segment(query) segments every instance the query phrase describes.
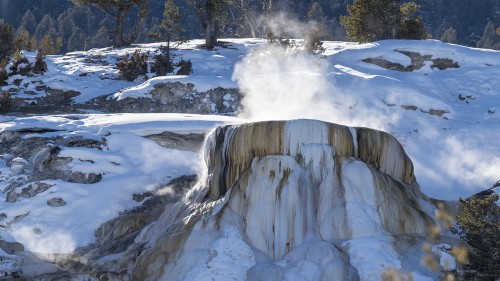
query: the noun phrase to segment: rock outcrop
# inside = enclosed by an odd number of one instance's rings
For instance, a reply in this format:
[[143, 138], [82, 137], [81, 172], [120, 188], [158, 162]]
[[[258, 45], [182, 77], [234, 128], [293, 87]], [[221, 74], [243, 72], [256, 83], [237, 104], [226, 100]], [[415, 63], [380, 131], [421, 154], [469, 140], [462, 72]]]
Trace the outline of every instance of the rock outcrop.
[[[61, 157], [59, 154], [62, 148], [67, 147], [80, 147], [100, 149], [106, 144], [104, 139], [99, 140], [80, 137], [64, 137], [60, 136], [49, 138], [36, 135], [38, 134], [54, 132], [53, 130], [38, 128], [33, 128], [14, 131], [4, 131], [0, 133], [0, 152], [7, 161], [13, 175], [9, 180], [10, 184], [3, 191], [10, 195], [10, 201], [15, 201], [14, 198], [21, 197], [31, 197], [50, 188], [47, 184], [40, 181], [48, 179], [59, 179], [70, 182], [90, 184], [98, 182], [102, 179], [102, 175], [93, 173], [86, 174], [69, 169], [68, 165], [73, 159], [66, 157]], [[17, 187], [24, 185], [33, 182], [21, 190], [15, 191]]]
[[111, 112], [161, 112], [207, 114], [234, 114], [240, 109], [241, 95], [238, 89], [228, 89], [220, 87], [206, 91], [198, 91], [193, 84], [189, 83], [171, 82], [173, 83], [161, 83], [154, 85], [154, 89], [146, 93], [145, 97], [140, 98], [134, 97], [129, 97], [122, 99], [117, 99], [112, 96], [106, 96], [98, 98], [88, 103], [104, 111]]
[[47, 88], [39, 89], [46, 92], [46, 95], [42, 97], [17, 98], [14, 89], [12, 92], [12, 104], [8, 110], [3, 113], [16, 112], [23, 114], [58, 113], [69, 113], [82, 112], [88, 110], [98, 110], [103, 112], [120, 113], [159, 113], [163, 112], [178, 113], [211, 114], [233, 115], [240, 110], [242, 96], [238, 89], [232, 88], [223, 88], [219, 87], [205, 91], [197, 91], [192, 83], [168, 82], [156, 84], [150, 92], [145, 93], [144, 97], [129, 97], [122, 99], [118, 99], [112, 94], [99, 97], [91, 100], [85, 103], [75, 103], [73, 99], [81, 94], [74, 91], [65, 91]]
[[374, 64], [389, 70], [394, 70], [404, 72], [409, 72], [417, 70], [422, 68], [425, 64], [427, 62], [431, 63], [429, 68], [433, 69], [436, 68], [440, 70], [444, 70], [450, 68], [456, 68], [460, 67], [457, 62], [447, 58], [433, 58], [433, 55], [424, 55], [420, 54], [420, 53], [396, 49], [395, 51], [407, 56], [411, 59], [411, 64], [407, 66], [403, 66], [402, 64], [396, 62], [392, 62], [385, 59], [381, 57], [373, 58], [367, 58], [362, 61], [364, 62]]
[[[387, 254], [396, 256], [394, 264], [381, 264], [379, 270], [392, 266], [402, 269], [396, 253], [402, 249], [392, 237], [425, 236], [429, 228], [435, 225], [432, 215], [434, 208], [427, 197], [421, 193], [414, 176], [412, 163], [397, 140], [386, 133], [364, 128], [353, 128], [311, 120], [275, 121], [220, 127], [209, 136], [206, 146], [208, 174], [176, 207], [167, 207], [159, 222], [142, 233], [142, 243], [150, 244], [149, 253], [139, 257], [133, 271], [134, 277], [146, 280], [196, 280], [201, 277], [230, 278], [237, 280], [278, 280], [300, 278], [307, 280], [369, 280], [373, 277], [356, 258], [361, 253], [356, 241], [370, 237], [384, 237], [375, 239]], [[163, 262], [156, 260], [160, 255]]]

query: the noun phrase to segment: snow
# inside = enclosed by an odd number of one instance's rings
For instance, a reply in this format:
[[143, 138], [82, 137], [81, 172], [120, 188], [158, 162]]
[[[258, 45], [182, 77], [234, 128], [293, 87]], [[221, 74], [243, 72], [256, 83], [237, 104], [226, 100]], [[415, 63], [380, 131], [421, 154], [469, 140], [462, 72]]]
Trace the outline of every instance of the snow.
[[361, 280], [378, 280], [383, 272], [390, 269], [401, 270], [401, 264], [399, 260], [397, 252], [393, 248], [391, 238], [388, 236], [372, 236], [370, 237], [362, 237], [344, 242], [343, 246], [347, 247], [350, 258], [350, 262], [358, 271]]
[[456, 270], [457, 266], [457, 263], [455, 257], [448, 252], [451, 250], [451, 246], [447, 244], [435, 244], [437, 245], [432, 245], [431, 251], [439, 257], [439, 262], [440, 266], [447, 270], [451, 271], [452, 270]]
[[[209, 131], [214, 127], [221, 124], [232, 123], [241, 123], [242, 119], [224, 116], [208, 116], [189, 114], [173, 114], [169, 113], [159, 114], [123, 113], [125, 114], [96, 114], [56, 115], [24, 117], [0, 116], [0, 132], [7, 130], [13, 131], [34, 128], [61, 131], [56, 133], [58, 135], [81, 135], [87, 133], [100, 136], [115, 132], [130, 132], [142, 136], [156, 134], [166, 131], [182, 134], [193, 133], [205, 133]], [[48, 132], [41, 135], [53, 136], [53, 133]]]
[[[398, 138], [415, 164], [417, 178], [423, 190], [430, 196], [441, 199], [455, 199], [460, 196], [465, 197], [488, 187], [498, 179], [496, 168], [500, 163], [500, 150], [498, 146], [500, 116], [495, 108], [499, 107], [500, 72], [499, 52], [447, 44], [434, 40], [415, 41], [391, 40], [365, 44], [342, 42], [324, 42], [324, 57], [300, 56], [284, 56], [270, 52], [253, 52], [266, 43], [261, 39], [224, 39], [225, 45], [210, 51], [197, 48], [204, 42], [200, 40], [192, 40], [179, 46], [174, 52], [176, 59], [192, 60], [194, 72], [188, 76], [175, 76], [155, 77], [142, 82], [131, 82], [115, 79], [120, 75], [114, 64], [120, 57], [137, 49], [150, 53], [151, 60], [160, 44], [137, 44], [130, 48], [114, 49], [108, 48], [70, 53], [64, 56], [47, 56], [48, 72], [41, 76], [24, 77], [15, 98], [32, 99], [46, 95], [35, 87], [43, 85], [66, 91], [71, 89], [82, 93], [72, 100], [79, 104], [104, 95], [120, 100], [126, 98], [150, 97], [149, 91], [158, 83], [178, 81], [193, 84], [197, 91], [206, 91], [217, 87], [240, 88], [245, 92], [243, 117], [256, 120], [277, 119], [313, 118], [353, 126], [364, 126], [385, 130]], [[459, 67], [442, 70], [431, 69], [430, 62], [425, 62], [425, 66], [412, 72], [400, 72], [386, 69], [361, 61], [367, 58], [379, 58], [408, 67], [410, 58], [398, 51], [415, 52], [435, 58], [446, 58], [458, 63]], [[36, 53], [25, 53], [31, 62]], [[431, 115], [437, 111], [440, 115]]]
[[[58, 157], [72, 157], [68, 167], [74, 172], [103, 174], [102, 180], [94, 184], [86, 184], [72, 183], [59, 180], [44, 180], [46, 184], [53, 185], [50, 189], [31, 198], [20, 198], [16, 203], [7, 203], [4, 198], [0, 204], [2, 211], [10, 218], [26, 214], [30, 214], [0, 233], [3, 240], [22, 242], [28, 251], [44, 253], [70, 253], [77, 247], [92, 243], [95, 239], [94, 232], [102, 223], [115, 217], [121, 212], [132, 208], [140, 204], [132, 200], [132, 194], [152, 191], [174, 178], [184, 175], [199, 173], [201, 160], [199, 153], [165, 148], [142, 136], [168, 131], [178, 133], [206, 133], [218, 125], [229, 122], [237, 122], [237, 119], [228, 117], [175, 114], [131, 114], [101, 115], [70, 115], [26, 117], [20, 118], [4, 116], [0, 125], [0, 131], [28, 129], [36, 128], [58, 130], [55, 134], [61, 136], [83, 136], [97, 139], [104, 138], [107, 143], [102, 150], [77, 147], [63, 148]], [[49, 207], [46, 202], [52, 198], [62, 198], [67, 204], [61, 207]], [[22, 169], [17, 167], [11, 173], [2, 169], [2, 177], [13, 176]], [[11, 161], [19, 164], [26, 163], [26, 159], [16, 158]], [[54, 136], [53, 132], [30, 135], [32, 136]], [[20, 191], [29, 184], [15, 188]], [[41, 231], [35, 232], [36, 227]]]
[[[168, 82], [190, 83], [200, 92], [220, 87], [242, 89], [245, 95], [244, 109], [239, 118], [178, 114], [83, 114], [16, 117], [0, 115], [0, 132], [37, 128], [52, 130], [31, 133], [24, 138], [80, 136], [97, 140], [106, 139], [104, 150], [81, 148], [63, 148], [59, 156], [72, 158], [69, 167], [74, 172], [103, 174], [103, 180], [94, 184], [82, 184], [53, 180], [42, 181], [53, 187], [32, 198], [22, 198], [14, 204], [1, 199], [0, 208], [9, 218], [30, 213], [11, 227], [0, 231], [1, 240], [22, 242], [29, 251], [48, 253], [66, 253], [94, 241], [94, 232], [100, 224], [137, 205], [131, 198], [131, 194], [151, 191], [180, 175], [201, 173], [201, 153], [164, 148], [143, 137], [167, 131], [180, 134], [205, 133], [222, 124], [236, 124], [253, 120], [312, 118], [353, 126], [371, 127], [389, 132], [399, 140], [414, 164], [416, 178], [423, 192], [438, 199], [455, 199], [468, 196], [489, 187], [499, 179], [500, 155], [500, 115], [496, 109], [500, 107], [500, 52], [463, 47], [433, 40], [417, 41], [391, 40], [365, 44], [341, 42], [324, 42], [324, 57], [300, 56], [290, 57], [256, 56], [253, 52], [265, 43], [263, 39], [224, 39], [229, 45], [210, 51], [197, 49], [203, 41], [193, 40], [182, 45], [174, 54], [193, 62], [193, 73], [188, 76], [166, 76], [131, 82], [116, 79], [119, 75], [115, 65], [118, 58], [137, 49], [153, 53], [160, 44], [137, 45], [122, 49], [99, 49], [47, 57], [49, 71], [42, 76], [10, 78], [22, 80], [15, 98], [32, 99], [46, 94], [35, 89], [42, 85], [65, 91], [77, 91], [82, 94], [72, 99], [76, 103], [85, 103], [97, 97], [107, 96], [119, 100], [127, 98], [148, 98], [156, 84]], [[315, 280], [318, 270], [327, 271], [336, 266], [322, 263], [321, 256], [327, 260], [336, 254], [330, 249], [317, 249], [317, 244], [308, 244], [306, 233], [287, 233], [282, 228], [275, 235], [291, 235], [303, 245], [286, 255], [283, 244], [271, 249], [262, 238], [263, 230], [258, 228], [241, 231], [229, 222], [224, 222], [219, 230], [209, 238], [193, 235], [185, 247], [186, 253], [169, 274], [187, 274], [177, 277], [184, 280], [203, 280], [213, 275], [219, 280], [241, 280], [263, 268], [289, 280]], [[393, 242], [381, 228], [374, 196], [373, 180], [366, 165], [354, 160], [342, 166], [348, 176], [345, 213], [338, 216], [356, 217], [357, 221], [343, 227], [351, 229], [352, 238], [342, 243], [362, 280], [377, 280], [385, 269], [404, 269]], [[291, 154], [303, 153], [305, 160], [320, 157], [319, 152], [334, 154], [336, 149], [321, 147], [328, 135], [308, 132], [321, 130], [322, 124], [296, 122], [287, 132], [287, 148]], [[448, 58], [458, 63], [459, 67], [442, 70], [431, 68], [431, 62], [412, 72], [399, 72], [363, 62], [367, 58], [379, 58], [408, 67], [412, 61], [397, 50], [415, 52], [435, 58]], [[325, 186], [318, 186], [320, 194], [319, 232], [330, 241], [341, 235], [323, 224], [331, 223], [332, 212], [342, 209], [327, 202], [333, 195], [324, 191]], [[0, 155], [0, 188], [9, 179], [21, 176], [26, 159], [14, 158], [11, 170], [7, 168], [8, 156]], [[287, 215], [284, 211], [279, 214], [258, 213], [263, 217], [249, 217], [247, 221], [261, 222], [279, 217], [276, 226]], [[454, 259], [436, 246], [432, 251], [440, 257], [441, 266], [454, 268]], [[256, 208], [266, 210], [265, 194], [252, 194]], [[307, 146], [300, 145], [292, 135], [298, 129], [310, 140]], [[68, 203], [61, 207], [47, 207], [47, 199], [61, 197]], [[258, 261], [263, 252], [273, 252], [279, 261]], [[15, 269], [15, 264], [9, 261], [1, 261], [0, 273]], [[254, 189], [267, 179], [255, 177], [250, 179]], [[325, 169], [337, 164], [331, 160], [324, 164], [323, 176], [332, 178]], [[283, 160], [276, 157], [273, 163], [281, 160], [289, 166], [296, 165], [293, 158]], [[290, 192], [284, 200], [296, 201], [297, 193]], [[414, 276], [415, 280], [431, 280], [418, 272]], [[308, 261], [298, 261], [304, 254], [312, 254]], [[257, 244], [259, 251], [249, 246], [250, 241]], [[295, 223], [310, 229], [306, 221]], [[32, 62], [35, 53], [25, 53]], [[296, 180], [300, 175], [292, 174], [291, 178]]]
[[[500, 52], [470, 48], [442, 43], [434, 40], [417, 41], [390, 40], [367, 44], [358, 44], [339, 42], [324, 42], [326, 59], [306, 57], [288, 58], [283, 59], [275, 55], [271, 55], [255, 64], [254, 56], [249, 56], [237, 65], [234, 76], [240, 87], [246, 91], [243, 116], [250, 119], [276, 119], [313, 118], [353, 126], [371, 127], [389, 132], [398, 138], [414, 163], [417, 180], [425, 193], [438, 199], [452, 199], [469, 196], [488, 187], [499, 178], [497, 172], [500, 162], [500, 150], [496, 144], [500, 134], [498, 128], [500, 117], [492, 108], [497, 107], [500, 84]], [[408, 57], [394, 50], [417, 52], [423, 55], [431, 55], [435, 58], [449, 58], [461, 67], [442, 70], [431, 69], [429, 62], [422, 68], [413, 72], [401, 72], [387, 69], [361, 61], [367, 58], [384, 58], [392, 62], [399, 62], [404, 66], [408, 64]], [[297, 74], [297, 69], [318, 75]]]

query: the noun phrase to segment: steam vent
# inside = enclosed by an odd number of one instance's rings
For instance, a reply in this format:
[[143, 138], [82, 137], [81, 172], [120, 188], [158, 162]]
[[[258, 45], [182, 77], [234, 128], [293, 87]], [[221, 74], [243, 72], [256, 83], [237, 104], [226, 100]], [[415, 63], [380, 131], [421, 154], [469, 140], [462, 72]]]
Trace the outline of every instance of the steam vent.
[[[412, 162], [396, 139], [387, 133], [365, 128], [354, 128], [313, 120], [294, 120], [290, 121], [271, 121], [219, 127], [209, 135], [204, 149], [209, 174], [187, 195], [186, 204], [191, 206], [184, 215], [184, 222], [191, 221], [190, 230], [166, 263], [162, 280], [204, 280], [210, 276], [217, 280], [379, 280], [381, 272], [390, 268], [403, 270], [402, 254], [410, 244], [409, 237], [424, 237], [428, 228], [434, 224], [432, 217], [433, 207], [426, 196], [422, 194], [414, 176]], [[370, 260], [370, 253], [376, 253], [376, 260]], [[204, 215], [199, 215], [201, 209], [206, 209]], [[192, 222], [198, 211], [198, 220]]]

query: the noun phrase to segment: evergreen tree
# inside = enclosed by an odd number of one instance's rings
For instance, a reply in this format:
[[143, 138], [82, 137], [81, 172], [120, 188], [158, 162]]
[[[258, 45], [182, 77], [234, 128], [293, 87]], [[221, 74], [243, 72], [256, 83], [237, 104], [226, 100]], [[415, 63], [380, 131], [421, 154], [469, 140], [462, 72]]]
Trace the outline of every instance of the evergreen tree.
[[68, 45], [68, 41], [71, 36], [76, 28], [71, 16], [71, 9], [69, 9], [65, 11], [65, 12], [58, 16], [56, 25], [57, 25], [58, 30], [58, 34], [62, 37], [64, 42], [62, 50], [64, 52], [68, 52], [66, 51], [70, 50], [67, 45]]
[[45, 55], [53, 55], [59, 53], [60, 48], [62, 44], [62, 39], [61, 37], [53, 38], [53, 37], [50, 33], [46, 33], [43, 37], [38, 47], [39, 51]]
[[446, 29], [442, 35], [440, 39], [443, 42], [455, 44], [457, 43], [457, 32], [454, 28], [450, 27], [451, 28]]
[[37, 41], [40, 42], [42, 39], [46, 34], [51, 34], [49, 35], [54, 36], [56, 33], [54, 20], [48, 15], [45, 15], [37, 26], [34, 34]]
[[138, 17], [141, 22], [144, 19], [149, 11], [146, 7], [148, 0], [72, 0], [75, 4], [82, 6], [89, 5], [93, 5], [114, 18], [115, 22], [115, 28], [113, 31], [114, 36], [113, 45], [115, 48], [130, 45], [137, 37], [137, 32], [133, 32], [126, 38], [124, 38], [125, 21], [127, 13], [133, 8], [138, 8]]
[[306, 50], [311, 53], [320, 53], [324, 51], [322, 44], [321, 39], [325, 37], [324, 35], [325, 23], [326, 20], [321, 7], [317, 1], [312, 3], [310, 8], [306, 16], [306, 18], [309, 22], [311, 26], [305, 35], [304, 41]]
[[173, 0], [166, 0], [165, 7], [163, 15], [163, 19], [160, 26], [163, 31], [164, 37], [166, 40], [167, 45], [167, 49], [170, 49], [170, 44], [172, 40], [179, 40], [181, 37], [181, 35], [185, 30], [181, 24], [182, 17], [179, 11], [179, 7], [174, 4]]
[[24, 15], [23, 17], [20, 25], [25, 27], [24, 28], [31, 34], [34, 34], [36, 29], [37, 24], [34, 16], [32, 12], [28, 9]]
[[14, 50], [14, 37], [13, 33], [12, 26], [4, 23], [0, 23], [0, 61], [1, 61], [5, 59], [9, 56], [11, 55]]
[[351, 39], [362, 43], [380, 40], [400, 38], [413, 39], [424, 39], [425, 30], [419, 17], [413, 16], [418, 9], [420, 7], [412, 2], [400, 5], [400, 0], [354, 0], [353, 4], [348, 7], [349, 16], [342, 16], [340, 22], [346, 28], [348, 37]]
[[81, 28], [75, 27], [75, 28], [72, 34], [68, 40], [67, 47], [68, 51], [86, 50], [88, 47], [87, 37], [85, 33]]
[[14, 40], [14, 46], [15, 46], [17, 50], [21, 50], [32, 51], [36, 48], [36, 41], [34, 37], [30, 36], [29, 32], [25, 29], [23, 25], [17, 30]]
[[346, 28], [349, 38], [362, 43], [395, 38], [396, 34], [396, 28], [398, 24], [399, 12], [399, 0], [354, 0], [353, 4], [347, 8], [350, 16], [341, 16], [341, 24]]
[[161, 27], [161, 21], [159, 18], [155, 17], [154, 16], [151, 20], [148, 34], [148, 39], [154, 40], [152, 41], [155, 42], [161, 39], [160, 36], [161, 38], [162, 31], [160, 25]]
[[416, 13], [421, 7], [413, 2], [409, 2], [400, 6], [400, 16], [401, 14], [400, 25], [397, 37], [399, 39], [406, 39], [421, 40], [427, 38], [427, 33], [423, 24], [421, 16], [416, 16]]
[[319, 22], [323, 21], [325, 16], [324, 15], [322, 8], [318, 2], [316, 1], [314, 1], [311, 5], [307, 13], [306, 18], [309, 20], [314, 20], [318, 22]]
[[182, 17], [179, 11], [179, 8], [174, 4], [173, 0], [168, 0], [165, 2], [165, 6], [163, 15], [163, 19], [160, 26], [161, 31], [157, 33], [152, 33], [149, 35], [158, 39], [164, 39], [166, 42], [166, 46], [162, 46], [160, 49], [160, 54], [155, 56], [155, 60], [153, 64], [154, 70], [158, 76], [162, 76], [174, 70], [173, 64], [173, 60], [171, 54], [171, 42], [174, 40], [181, 40], [181, 33], [185, 31], [181, 24]]
[[499, 197], [495, 192], [490, 195], [485, 197], [476, 195], [465, 200], [459, 199], [460, 209], [459, 215], [456, 218], [457, 226], [451, 229], [452, 232], [459, 235], [469, 246], [469, 263], [464, 266], [464, 276], [465, 280], [480, 280], [489, 281], [498, 280], [500, 276], [500, 240], [497, 238], [500, 237], [500, 208], [497, 204]]
[[498, 41], [496, 37], [498, 37], [498, 35], [496, 35], [495, 28], [492, 22], [490, 21], [489, 20], [484, 30], [483, 35], [479, 41], [477, 43], [476, 47], [481, 48], [493, 48], [494, 46]]
[[92, 40], [92, 44], [90, 44], [94, 47], [101, 48], [111, 46], [113, 42], [111, 37], [110, 35], [110, 31], [105, 27], [107, 26], [102, 26], [97, 32], [93, 39]]
[[213, 49], [217, 42], [218, 37], [220, 32], [220, 27], [222, 23], [227, 17], [226, 9], [227, 5], [231, 3], [231, 0], [188, 0], [196, 9], [198, 17], [205, 34], [205, 47], [208, 49]]

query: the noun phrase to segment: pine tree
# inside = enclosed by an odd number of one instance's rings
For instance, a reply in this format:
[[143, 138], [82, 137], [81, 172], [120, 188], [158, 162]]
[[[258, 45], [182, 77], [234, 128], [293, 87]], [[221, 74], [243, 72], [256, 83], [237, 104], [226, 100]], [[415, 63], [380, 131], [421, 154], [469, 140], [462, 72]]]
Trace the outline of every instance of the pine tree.
[[149, 30], [148, 35], [148, 39], [153, 40], [152, 42], [156, 42], [162, 39], [159, 37], [161, 37], [162, 31], [160, 25], [161, 27], [161, 21], [159, 18], [155, 17], [153, 17], [150, 22], [150, 27], [147, 29]]
[[400, 25], [397, 36], [398, 39], [406, 39], [421, 40], [427, 38], [427, 33], [423, 24], [421, 16], [416, 16], [416, 11], [420, 10], [420, 6], [411, 1], [400, 6], [400, 13], [401, 17], [400, 21]]
[[62, 38], [58, 37], [54, 39], [53, 38], [50, 33], [46, 33], [43, 37], [38, 47], [39, 51], [45, 55], [53, 55], [59, 53], [60, 48], [62, 44]]
[[1, 61], [7, 58], [14, 50], [14, 42], [13, 27], [10, 25], [4, 23], [0, 23], [0, 61]]
[[323, 21], [325, 16], [324, 15], [323, 11], [320, 5], [317, 1], [314, 1], [311, 5], [307, 13], [306, 18], [309, 20], [314, 20], [318, 22], [322, 22]]
[[48, 15], [45, 15], [37, 26], [34, 34], [37, 41], [40, 42], [42, 39], [46, 34], [51, 34], [49, 35], [54, 36], [56, 33], [54, 20]]
[[490, 21], [488, 21], [487, 25], [486, 25], [484, 30], [483, 35], [479, 41], [477, 43], [476, 47], [481, 48], [492, 48], [496, 44], [498, 40], [495, 38], [499, 35], [496, 35], [494, 24]]
[[32, 51], [35, 49], [36, 45], [36, 41], [22, 25], [17, 31], [16, 33], [17, 33], [14, 39], [14, 46], [15, 46], [17, 50], [21, 50]]
[[57, 21], [58, 34], [63, 37], [64, 44], [63, 48], [63, 52], [71, 51], [75, 51], [69, 48], [68, 47], [68, 41], [71, 36], [74, 32], [74, 31], [77, 27], [74, 23], [72, 13], [73, 15], [73, 9], [69, 9], [65, 11], [65, 12], [58, 16]]
[[99, 48], [107, 47], [112, 45], [112, 40], [110, 36], [110, 31], [105, 27], [107, 26], [102, 26], [97, 32], [93, 39], [92, 40], [92, 46]]
[[69, 38], [67, 42], [67, 50], [71, 52], [74, 51], [81, 50], [85, 50], [87, 47], [87, 37], [85, 33], [81, 28], [75, 27], [75, 28], [72, 34]]
[[173, 0], [167, 0], [165, 4], [165, 8], [163, 14], [163, 19], [160, 25], [161, 30], [160, 34], [157, 34], [158, 37], [166, 40], [167, 46], [166, 46], [168, 51], [170, 50], [171, 42], [174, 40], [181, 40], [181, 34], [186, 31], [181, 24], [182, 18], [183, 18], [179, 11], [179, 7], [174, 4]]
[[160, 25], [160, 31], [156, 33], [150, 33], [150, 36], [157, 39], [164, 39], [166, 42], [166, 46], [162, 46], [160, 49], [160, 54], [156, 55], [153, 65], [154, 70], [158, 76], [163, 76], [170, 72], [174, 70], [173, 64], [173, 60], [171, 54], [171, 44], [173, 40], [180, 40], [179, 43], [183, 41], [181, 37], [181, 33], [185, 31], [185, 30], [181, 24], [182, 17], [179, 11], [179, 7], [174, 4], [173, 0], [166, 0], [163, 16], [163, 19]]
[[20, 25], [25, 27], [24, 28], [31, 34], [34, 34], [36, 29], [37, 24], [36, 23], [35, 18], [31, 10], [27, 10], [23, 17]]
[[324, 52], [323, 44], [321, 40], [324, 36], [325, 22], [326, 20], [323, 11], [321, 7], [317, 1], [312, 3], [310, 8], [305, 18], [310, 22], [311, 27], [305, 34], [304, 42], [306, 50], [310, 53], [320, 53]]
[[464, 274], [465, 280], [480, 280], [489, 281], [498, 280], [500, 276], [500, 240], [497, 238], [500, 237], [500, 208], [497, 204], [499, 197], [495, 192], [490, 195], [485, 197], [481, 197], [476, 195], [465, 200], [459, 199], [460, 209], [459, 215], [456, 217], [457, 227], [452, 228], [451, 231], [456, 234], [468, 244], [469, 248], [469, 263], [464, 266]]
[[440, 39], [443, 42], [455, 44], [457, 43], [457, 32], [454, 28], [450, 27], [451, 28], [446, 29]]
[[349, 38], [362, 43], [395, 38], [396, 34], [396, 26], [398, 25], [399, 5], [399, 0], [354, 0], [353, 4], [348, 7], [349, 16], [341, 16], [341, 24], [346, 28]]
[[98, 8], [112, 17], [113, 17], [116, 23], [113, 33], [114, 37], [113, 42], [113, 46], [116, 48], [130, 45], [138, 37], [137, 31], [133, 32], [126, 38], [124, 38], [125, 21], [125, 17], [131, 9], [137, 7], [138, 9], [138, 17], [140, 21], [144, 20], [150, 10], [146, 6], [148, 0], [71, 0], [79, 6], [92, 5]]
[[347, 34], [350, 39], [357, 41], [361, 43], [380, 40], [400, 38], [413, 39], [422, 39], [426, 37], [424, 28], [420, 18], [414, 15], [418, 10], [419, 6], [412, 2], [400, 5], [400, 0], [354, 0], [353, 4], [348, 7], [349, 16], [342, 16], [340, 20], [342, 25], [346, 28]]

